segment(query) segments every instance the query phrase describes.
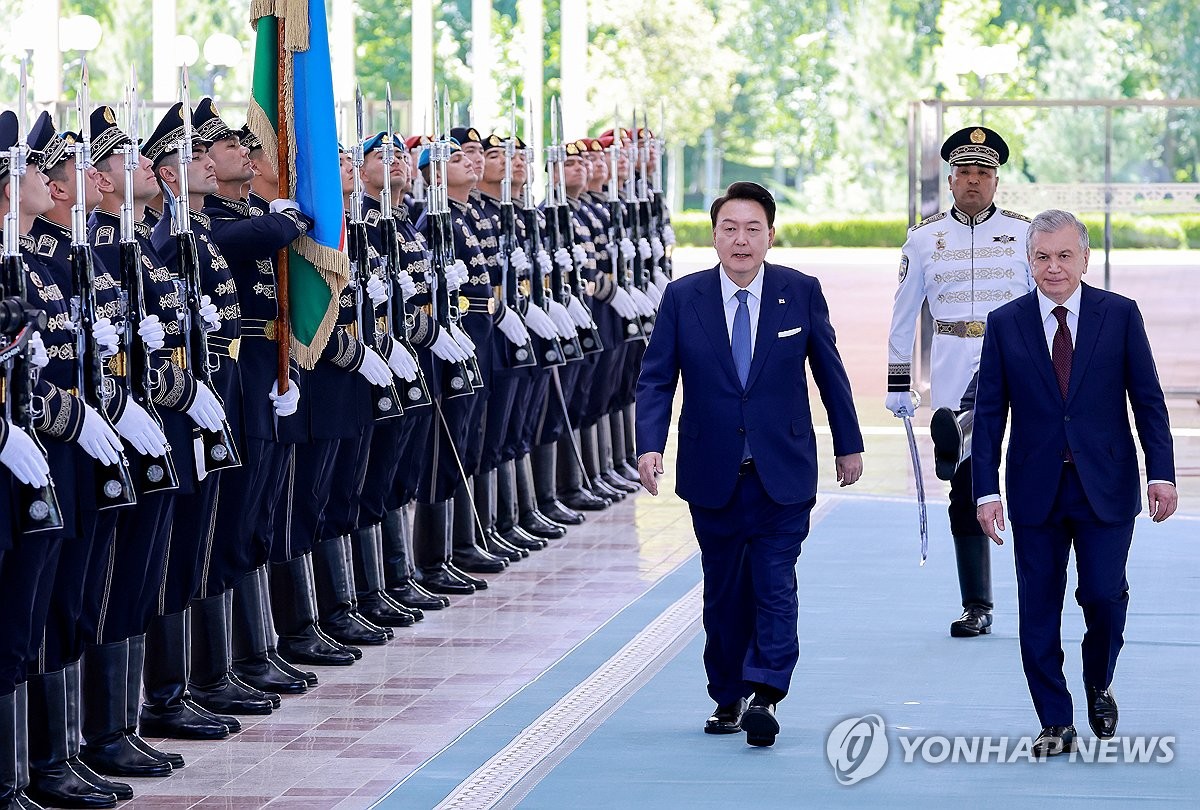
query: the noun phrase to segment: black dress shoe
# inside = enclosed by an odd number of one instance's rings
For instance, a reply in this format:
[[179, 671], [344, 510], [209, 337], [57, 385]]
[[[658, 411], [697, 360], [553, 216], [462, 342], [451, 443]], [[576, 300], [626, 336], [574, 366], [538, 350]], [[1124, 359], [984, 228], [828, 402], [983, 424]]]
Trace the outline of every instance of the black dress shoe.
[[740, 698], [736, 701], [731, 703], [718, 706], [713, 714], [705, 723], [704, 732], [708, 734], [724, 735], [737, 733], [741, 731], [741, 721], [748, 704], [746, 698]]
[[470, 585], [454, 576], [443, 564], [435, 569], [421, 572], [421, 587], [435, 594], [466, 595], [476, 592], [474, 586]]
[[931, 417], [930, 428], [934, 452], [936, 478], [945, 481], [951, 481], [958, 467], [964, 442], [964, 436], [955, 411], [944, 407], [936, 410]]
[[519, 527], [533, 536], [545, 539], [559, 539], [566, 535], [566, 529], [561, 525], [549, 520], [539, 512], [535, 510], [522, 513], [519, 518]]
[[571, 509], [584, 512], [591, 511], [602, 511], [612, 505], [612, 501], [606, 498], [598, 497], [585, 487], [571, 492], [560, 493], [560, 501]]
[[986, 608], [977, 606], [970, 606], [964, 610], [962, 616], [950, 625], [950, 635], [957, 638], [974, 637], [991, 633], [992, 619], [992, 611]]
[[559, 500], [555, 499], [547, 502], [541, 502], [538, 506], [538, 511], [553, 522], [566, 526], [581, 525], [585, 520], [584, 515], [566, 506]]
[[1041, 758], [1075, 751], [1077, 743], [1075, 726], [1071, 725], [1066, 726], [1050, 726], [1044, 727], [1032, 746], [1033, 755]]
[[485, 590], [489, 587], [486, 580], [471, 575], [459, 569], [453, 561], [445, 563], [445, 567], [452, 576], [467, 584], [473, 586], [476, 591]]
[[775, 716], [775, 704], [762, 702], [756, 699], [744, 713], [741, 720], [741, 729], [747, 733], [747, 744], [757, 747], [768, 747], [773, 745], [776, 737], [780, 730], [780, 726]]
[[1092, 687], [1086, 687], [1089, 724], [1095, 734], [1102, 739], [1109, 739], [1115, 736], [1118, 720], [1118, 708], [1114, 697], [1109, 689], [1100, 689]]
[[463, 571], [473, 573], [502, 573], [508, 566], [508, 560], [481, 550], [473, 545], [471, 548], [455, 549], [452, 556], [454, 566]]
[[432, 610], [440, 610], [449, 606], [449, 598], [430, 594], [417, 586], [411, 579], [407, 579], [395, 586], [387, 588], [386, 592], [388, 596], [402, 605], [411, 609]]

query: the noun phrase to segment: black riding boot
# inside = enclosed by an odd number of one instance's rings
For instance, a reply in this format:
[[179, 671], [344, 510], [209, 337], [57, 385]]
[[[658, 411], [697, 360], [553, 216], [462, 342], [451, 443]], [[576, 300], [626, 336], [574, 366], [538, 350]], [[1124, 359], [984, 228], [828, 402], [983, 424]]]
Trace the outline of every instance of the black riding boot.
[[82, 777], [71, 766], [69, 738], [72, 731], [65, 669], [31, 676], [27, 680], [28, 708], [27, 733], [30, 780], [26, 793], [35, 801], [55, 807], [68, 808], [108, 808], [116, 806], [117, 798], [114, 793], [103, 791]]
[[322, 630], [336, 640], [344, 644], [381, 645], [386, 643], [389, 637], [388, 632], [370, 623], [358, 613], [354, 598], [354, 586], [352, 573], [346, 554], [347, 549], [342, 536], [315, 543], [312, 553], [319, 621]]
[[334, 666], [348, 666], [361, 656], [361, 651], [336, 643], [320, 631], [317, 625], [313, 589], [313, 577], [307, 553], [280, 564], [272, 564], [269, 578], [273, 616], [278, 632], [277, 651], [285, 660], [300, 664]]
[[[624, 463], [616, 465], [618, 472], [635, 484], [640, 484], [640, 478], [637, 468], [636, 437], [636, 420], [635, 413], [636, 403], [631, 403], [622, 409], [623, 434], [624, 444]], [[614, 446], [615, 454], [620, 451], [620, 447]]]
[[450, 557], [451, 539], [451, 519], [452, 501], [448, 500], [429, 504], [416, 503], [413, 532], [413, 544], [414, 560], [422, 587], [436, 594], [463, 595], [474, 593], [475, 587], [456, 577], [447, 566]]
[[623, 424], [620, 413], [609, 414], [609, 419], [600, 419], [597, 424], [597, 438], [601, 476], [604, 482], [614, 489], [627, 493], [636, 493], [640, 487], [627, 480], [615, 471], [614, 458], [624, 455], [623, 436], [621, 447], [617, 447], [614, 440], [613, 427], [614, 423], [623, 429]]
[[614, 502], [623, 500], [627, 493], [609, 486], [602, 477], [603, 467], [600, 461], [600, 454], [598, 440], [598, 426], [606, 423], [607, 419], [603, 416], [597, 424], [580, 429], [580, 447], [586, 474], [586, 484], [594, 494], [608, 499]]
[[41, 807], [26, 795], [24, 791], [29, 784], [29, 769], [28, 730], [25, 684], [19, 684], [14, 693], [0, 697], [0, 808], [18, 810]]
[[560, 500], [568, 507], [581, 512], [592, 511], [601, 511], [612, 505], [612, 499], [597, 495], [584, 482], [584, 471], [580, 466], [580, 456], [582, 452], [582, 431], [576, 428], [573, 437], [562, 436], [556, 445], [557, 459], [556, 471], [559, 477], [558, 491]]
[[282, 694], [302, 694], [307, 691], [307, 682], [301, 677], [294, 676], [277, 667], [269, 658], [262, 585], [257, 571], [252, 571], [234, 585], [231, 623], [232, 671], [240, 680], [253, 688], [267, 693]]
[[[89, 646], [83, 660], [82, 683], [84, 710], [83, 734], [85, 742], [81, 748], [80, 757], [92, 770], [105, 775], [130, 777], [167, 776], [173, 771], [170, 763], [152, 756], [138, 748], [127, 734], [127, 684], [129, 660], [129, 641]], [[224, 726], [217, 726], [213, 738], [228, 736]]]
[[557, 448], [553, 443], [535, 446], [529, 456], [529, 463], [532, 468], [532, 475], [535, 497], [539, 512], [553, 522], [566, 526], [578, 525], [584, 522], [584, 515], [568, 507], [558, 500], [556, 466]]
[[[140, 751], [155, 759], [166, 762], [174, 769], [181, 769], [186, 765], [182, 754], [162, 751], [150, 744], [138, 734], [138, 723], [142, 692], [146, 636], [142, 634], [128, 638], [128, 650], [126, 680], [126, 699], [125, 703], [126, 721], [124, 732], [130, 743]], [[190, 701], [190, 696], [184, 700], [203, 715], [220, 723], [232, 733], [242, 730], [240, 724], [234, 717], [213, 715]], [[117, 791], [118, 799], [122, 796]]]
[[261, 692], [262, 697], [244, 688], [230, 677], [231, 658], [229, 648], [229, 631], [225, 609], [224, 592], [215, 596], [191, 600], [192, 664], [189, 681], [189, 692], [195, 702], [212, 712], [239, 715], [270, 715], [274, 703]]
[[543, 539], [533, 536], [520, 527], [518, 521], [518, 506], [515, 461], [509, 460], [501, 465], [497, 470], [496, 528], [499, 535], [510, 545], [526, 553], [544, 548], [547, 544]]
[[[476, 540], [479, 524], [484, 523], [483, 514], [480, 513], [477, 524], [476, 507], [471, 490], [475, 488], [468, 482], [458, 484], [453, 500], [452, 557], [452, 570], [457, 569], [467, 573], [500, 573], [508, 567], [508, 561], [485, 551], [477, 545]], [[483, 509], [487, 509], [487, 504], [482, 504]]]
[[636, 468], [628, 463], [626, 410], [609, 414], [610, 431], [612, 450], [611, 456], [614, 472], [627, 482], [640, 486], [640, 481]]
[[[67, 666], [65, 670], [67, 693], [67, 729], [68, 762], [73, 770], [81, 777], [103, 792], [114, 794], [118, 800], [127, 800], [133, 798], [134, 793], [130, 785], [106, 779], [87, 766], [80, 758], [82, 738], [81, 721], [82, 694], [81, 689], [81, 661], [75, 661]], [[138, 668], [137, 694], [134, 705], [135, 721], [137, 704], [140, 699], [140, 668]]]
[[519, 516], [519, 525], [528, 533], [544, 539], [559, 539], [565, 535], [566, 531], [565, 527], [549, 519], [538, 510], [530, 463], [528, 456], [522, 456], [514, 461], [515, 478]]
[[276, 630], [271, 599], [270, 577], [268, 567], [265, 563], [254, 572], [258, 582], [258, 590], [262, 598], [262, 610], [264, 634], [268, 661], [285, 675], [304, 682], [308, 688], [315, 687], [319, 682], [315, 673], [295, 667], [280, 654], [277, 646], [278, 636]]
[[356, 597], [359, 612], [375, 624], [387, 627], [410, 627], [418, 620], [416, 614], [391, 600], [386, 594], [384, 588], [383, 564], [380, 526], [374, 525], [369, 527], [356, 529], [349, 541], [351, 545]]
[[981, 536], [955, 536], [954, 541], [960, 589], [964, 611], [961, 617], [951, 624], [950, 632], [953, 637], [973, 637], [991, 633], [993, 603], [990, 570], [990, 538]]
[[407, 505], [385, 514], [381, 529], [386, 593], [395, 601], [414, 611], [440, 610], [450, 605], [448, 598], [427, 592], [414, 581], [413, 576], [410, 526]]
[[474, 500], [483, 531], [476, 533], [476, 544], [492, 555], [504, 559], [510, 563], [517, 562], [528, 556], [528, 552], [511, 545], [501, 537], [496, 528], [498, 512], [497, 505], [498, 470], [493, 470], [486, 473], [477, 473], [474, 477]]

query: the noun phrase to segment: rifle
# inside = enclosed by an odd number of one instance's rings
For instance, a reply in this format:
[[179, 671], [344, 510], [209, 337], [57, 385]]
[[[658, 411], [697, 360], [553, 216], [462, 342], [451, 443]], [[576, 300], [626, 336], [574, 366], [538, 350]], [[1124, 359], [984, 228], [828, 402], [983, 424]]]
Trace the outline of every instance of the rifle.
[[[353, 170], [353, 190], [350, 196], [349, 224], [347, 230], [347, 244], [354, 287], [358, 338], [368, 347], [377, 350], [379, 343], [374, 305], [366, 290], [373, 276], [369, 258], [367, 227], [363, 217], [363, 203], [364, 191], [361, 175], [364, 158], [363, 103], [361, 89], [356, 87], [356, 142], [350, 151]], [[376, 422], [404, 415], [396, 386], [390, 382], [385, 386], [371, 386], [373, 417]]]
[[[501, 230], [499, 242], [501, 269], [501, 284], [497, 291], [501, 306], [506, 305], [523, 318], [525, 309], [517, 278], [517, 272], [511, 265], [511, 253], [518, 245], [516, 229], [515, 207], [512, 196], [513, 162], [516, 152], [515, 99], [510, 102], [510, 134], [504, 143], [504, 176], [501, 182], [500, 219]], [[504, 338], [505, 364], [508, 368], [525, 368], [538, 365], [539, 352], [531, 333], [525, 344], [518, 346]]]
[[[539, 213], [534, 203], [532, 189], [534, 184], [536, 159], [533, 147], [529, 144], [524, 149], [526, 161], [526, 182], [523, 188], [523, 211], [530, 261], [530, 292], [526, 307], [533, 306], [547, 311], [546, 288], [548, 280], [544, 278], [539, 260], [543, 247]], [[538, 363], [541, 368], [552, 368], [566, 364], [562, 346], [557, 336], [547, 339], [532, 334]], [[532, 114], [527, 101], [525, 128], [527, 135], [532, 131]]]
[[[571, 263], [560, 303], [567, 306], [571, 297], [577, 298], [580, 304], [586, 306], [583, 302], [584, 288], [579, 265], [574, 256], [574, 242], [571, 211], [567, 199], [565, 184], [565, 165], [566, 153], [564, 144], [560, 149], [557, 170], [560, 225], [563, 234], [571, 234]], [[604, 347], [598, 329], [593, 322], [586, 327], [577, 327], [575, 340], [580, 346], [582, 356], [602, 352]], [[557, 129], [561, 136], [563, 132], [561, 104], [556, 104], [554, 112], [557, 119]]]
[[[618, 165], [622, 147], [621, 129], [614, 114], [613, 141], [609, 148], [610, 176], [607, 188], [607, 201], [610, 217], [609, 243], [613, 251], [614, 281], [617, 286], [628, 291], [630, 286], [625, 257], [621, 254], [620, 245], [627, 236], [625, 224], [625, 208], [618, 192]], [[640, 317], [627, 318], [621, 317], [624, 342], [644, 341], [646, 339]], [[627, 196], [631, 189], [631, 168], [626, 181]]]
[[[547, 190], [545, 204], [550, 255], [553, 259], [561, 247], [570, 254], [573, 243], [573, 229], [570, 223], [570, 210], [560, 183], [562, 164], [565, 160], [565, 146], [559, 142], [560, 136], [559, 126], [560, 120], [557, 97], [551, 97], [551, 137], [547, 149]], [[551, 262], [550, 285], [550, 294], [557, 303], [564, 304], [568, 294], [563, 269], [557, 260]], [[568, 362], [575, 362], [582, 359], [583, 353], [577, 336], [561, 340], [564, 359]]]
[[[211, 356], [206, 325], [200, 314], [202, 294], [199, 257], [194, 233], [191, 228], [187, 171], [192, 159], [193, 140], [187, 66], [180, 68], [183, 136], [178, 146], [179, 194], [175, 198], [172, 212], [178, 260], [177, 277], [182, 281], [186, 303], [184, 336], [187, 362], [198, 384], [206, 386], [220, 404], [221, 399], [212, 382], [212, 373], [216, 366], [210, 363]], [[194, 431], [200, 439], [201, 451], [196, 459], [198, 478], [222, 469], [240, 467], [242, 463], [227, 420], [223, 420], [219, 431], [210, 431], [197, 426]]]
[[[634, 240], [635, 245], [640, 246], [640, 239], [649, 240], [651, 234], [649, 215], [649, 202], [646, 183], [646, 151], [643, 147], [645, 140], [640, 134], [635, 111], [632, 132], [632, 159], [630, 167], [630, 179], [636, 178], [634, 185], [635, 194], [632, 201], [635, 224], [635, 232], [639, 235]], [[649, 283], [650, 275], [648, 264], [652, 262], [652, 257], [643, 258], [636, 252], [633, 261], [633, 286], [644, 293]], [[654, 316], [641, 316], [643, 332], [648, 339], [653, 330]]]
[[[432, 315], [441, 329], [449, 329], [452, 323], [457, 323], [458, 309], [452, 305], [446, 281], [446, 269], [454, 262], [453, 236], [448, 197], [446, 167], [450, 153], [448, 123], [430, 145], [430, 181], [428, 186], [426, 215], [430, 224], [431, 272], [430, 286]], [[444, 361], [446, 399], [473, 394], [476, 380], [480, 380], [477, 363], [473, 375], [471, 366], [465, 361]], [[442, 124], [438, 98], [435, 92], [434, 103], [435, 129]]]
[[[85, 109], [88, 93], [88, 77], [86, 60], [81, 67], [81, 85], [76, 104], [81, 136], [74, 145], [76, 202], [71, 210], [72, 234], [70, 261], [75, 294], [76, 330], [77, 389], [83, 399], [115, 434], [116, 430], [105, 410], [105, 404], [115, 393], [115, 383], [108, 375], [108, 367], [91, 337], [94, 323], [98, 320], [95, 290], [94, 259], [86, 228], [86, 169], [90, 167], [90, 123]], [[130, 473], [128, 460], [122, 449], [116, 464], [94, 463], [94, 480], [97, 509], [102, 510], [133, 505], [137, 502]], [[126, 360], [119, 350], [112, 360], [120, 370]]]
[[383, 267], [385, 277], [389, 282], [389, 292], [385, 328], [400, 348], [412, 357], [417, 369], [417, 378], [410, 382], [402, 381], [404, 404], [409, 409], [429, 406], [432, 400], [422, 372], [409, 339], [408, 332], [415, 323], [415, 306], [405, 300], [396, 279], [402, 268], [399, 236], [393, 209], [391, 182], [391, 168], [396, 160], [393, 138], [393, 113], [391, 91], [389, 82], [386, 86], [386, 136], [380, 148], [385, 180], [381, 193], [381, 210], [380, 233], [384, 248]]
[[[26, 302], [25, 269], [20, 253], [20, 180], [25, 175], [28, 155], [26, 118], [27, 66], [24, 57], [20, 64], [17, 141], [9, 151], [9, 176], [10, 208], [4, 219], [4, 252], [0, 262], [0, 364], [3, 368], [3, 377], [0, 381], [0, 404], [12, 429], [23, 429], [44, 457], [46, 452], [34, 428], [36, 417], [33, 394], [39, 371], [32, 362], [31, 338], [34, 331], [46, 328], [46, 316], [42, 310], [33, 308]], [[46, 485], [38, 487], [21, 485], [17, 487], [17, 530], [24, 535], [64, 528], [64, 524], [52, 476]]]
[[[651, 187], [652, 197], [652, 213], [655, 219], [657, 231], [661, 240], [666, 218], [666, 208], [662, 174], [663, 170], [662, 163], [666, 143], [664, 135], [665, 123], [665, 115], [662, 102], [660, 99], [660, 124], [658, 133], [653, 141], [656, 158]], [[660, 261], [659, 267], [668, 279], [673, 278], [672, 256], [664, 241], [664, 254]]]
[[[121, 148], [124, 162], [124, 201], [121, 206], [119, 252], [123, 291], [124, 330], [127, 361], [124, 365], [126, 390], [161, 429], [163, 424], [153, 400], [154, 378], [152, 368], [152, 353], [139, 335], [137, 327], [146, 316], [141, 248], [134, 231], [134, 174], [141, 162], [138, 150], [139, 128], [136, 113], [138, 103], [135, 72], [131, 66], [130, 83], [126, 90], [125, 106], [130, 143]], [[136, 486], [143, 494], [177, 489], [180, 482], [169, 445], [162, 458], [138, 454], [136, 462]]]

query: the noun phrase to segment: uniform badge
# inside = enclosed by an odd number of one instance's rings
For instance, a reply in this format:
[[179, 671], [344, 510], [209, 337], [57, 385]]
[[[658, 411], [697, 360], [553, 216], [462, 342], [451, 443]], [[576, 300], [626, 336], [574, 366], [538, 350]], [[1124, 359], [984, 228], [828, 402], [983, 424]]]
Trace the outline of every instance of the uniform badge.
[[44, 234], [39, 237], [37, 244], [37, 254], [44, 256], [53, 256], [57, 245], [57, 239], [48, 234]]
[[981, 128], [975, 128], [970, 134], [970, 141], [974, 144], [983, 144], [986, 140], [986, 134]]
[[909, 260], [906, 255], [902, 255], [899, 269], [898, 280], [899, 283], [903, 283], [907, 275], [909, 264]]
[[368, 210], [364, 218], [367, 225], [374, 227], [379, 224], [381, 216], [379, 211], [373, 210]]
[[103, 108], [103, 120], [110, 125], [116, 126], [116, 121], [114, 113], [111, 107], [107, 106]]
[[1016, 238], [1012, 236], [1007, 234], [1002, 235], [994, 236], [992, 241], [1005, 244], [1011, 243], [1016, 241]]
[[96, 230], [96, 245], [99, 246], [111, 245], [115, 237], [115, 228], [112, 226], [102, 226]]
[[935, 250], [941, 251], [946, 249], [946, 240], [947, 232], [941, 231], [943, 232], [935, 232]]
[[35, 272], [30, 271], [28, 275], [29, 275], [29, 279], [34, 286], [40, 289], [44, 287], [44, 284], [39, 275]]

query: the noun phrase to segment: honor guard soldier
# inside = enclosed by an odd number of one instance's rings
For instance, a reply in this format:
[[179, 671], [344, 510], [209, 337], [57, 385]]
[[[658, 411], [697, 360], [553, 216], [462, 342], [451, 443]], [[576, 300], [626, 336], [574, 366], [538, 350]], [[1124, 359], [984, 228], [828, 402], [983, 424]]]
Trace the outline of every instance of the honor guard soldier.
[[[944, 142], [940, 155], [952, 167], [948, 179], [954, 205], [912, 227], [902, 251], [888, 346], [888, 394], [885, 406], [898, 417], [915, 415], [911, 370], [916, 324], [924, 302], [929, 306], [934, 325], [930, 380], [936, 446], [939, 430], [948, 430], [965, 452], [970, 440], [959, 437], [960, 424], [968, 428], [988, 312], [1034, 289], [1024, 241], [1029, 219], [1019, 214], [998, 208], [993, 201], [998, 182], [998, 169], [1008, 161], [1009, 147], [997, 132], [977, 125], [959, 130]], [[991, 585], [989, 541], [978, 525], [972, 492], [970, 459], [955, 449], [949, 464], [939, 464], [939, 477], [951, 480], [949, 514], [964, 614], [949, 628], [953, 637], [972, 637], [991, 632], [993, 602]]]

